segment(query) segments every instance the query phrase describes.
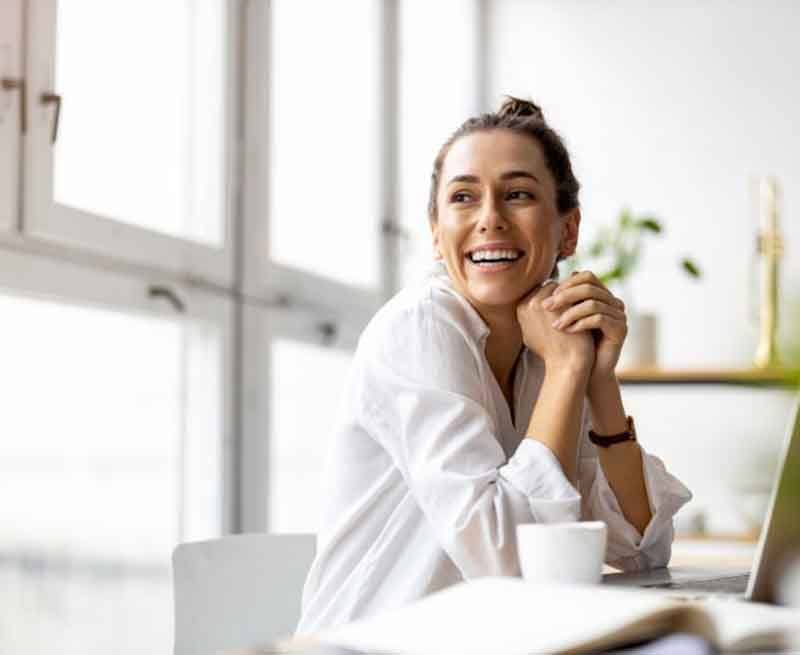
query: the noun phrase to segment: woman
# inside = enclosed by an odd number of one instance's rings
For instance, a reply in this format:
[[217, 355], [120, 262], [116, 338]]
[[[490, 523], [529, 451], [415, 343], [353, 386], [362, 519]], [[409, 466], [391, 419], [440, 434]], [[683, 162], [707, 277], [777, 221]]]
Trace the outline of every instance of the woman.
[[566, 149], [535, 104], [511, 98], [498, 111], [467, 120], [443, 146], [434, 164], [428, 217], [438, 266], [426, 279], [401, 291], [376, 314], [359, 339], [328, 461], [327, 491], [316, 556], [306, 581], [298, 633], [308, 633], [401, 605], [466, 578], [490, 575], [520, 575], [515, 534], [517, 524], [597, 519], [608, 523], [607, 563], [628, 571], [668, 564], [673, 536], [672, 516], [692, 495], [631, 437], [634, 429], [624, 410], [614, 369], [627, 332], [624, 305], [587, 270], [557, 283], [557, 262], [575, 252], [580, 222], [578, 187]]

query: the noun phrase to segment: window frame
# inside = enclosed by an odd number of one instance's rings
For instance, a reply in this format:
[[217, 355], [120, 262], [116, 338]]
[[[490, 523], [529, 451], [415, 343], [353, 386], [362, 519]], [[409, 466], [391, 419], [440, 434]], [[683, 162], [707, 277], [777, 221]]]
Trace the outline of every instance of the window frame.
[[[317, 309], [277, 308], [268, 304], [248, 302], [243, 305], [243, 351], [251, 354], [242, 361], [242, 387], [248, 391], [243, 395], [240, 408], [242, 437], [241, 446], [241, 531], [270, 531], [271, 524], [269, 515], [271, 482], [269, 478], [271, 441], [270, 426], [270, 402], [274, 380], [271, 353], [272, 344], [279, 339], [344, 350], [349, 353], [355, 352], [361, 329], [357, 323], [337, 323], [333, 314], [321, 312]], [[324, 435], [309, 435], [308, 439], [320, 439], [320, 448], [325, 448]], [[336, 395], [343, 393], [341, 387], [330, 387], [330, 393]], [[326, 327], [333, 326], [333, 335]], [[308, 411], [313, 411], [313, 399]]]
[[[21, 100], [24, 88], [13, 89], [0, 87], [0, 233], [13, 230], [17, 227], [19, 211], [19, 189], [21, 150]], [[22, 0], [4, 0], [0, 5], [0, 78], [3, 82], [19, 84], [23, 79], [22, 49], [23, 21]]]
[[378, 0], [377, 25], [379, 31], [380, 81], [375, 101], [380, 109], [381, 124], [375, 140], [380, 168], [378, 178], [380, 203], [374, 220], [375, 246], [380, 254], [381, 268], [377, 288], [373, 291], [301, 270], [293, 269], [269, 260], [263, 253], [269, 253], [269, 217], [270, 97], [272, 3], [250, 0], [246, 5], [244, 25], [245, 45], [243, 72], [243, 141], [242, 242], [241, 279], [243, 292], [249, 300], [243, 307], [242, 326], [242, 351], [248, 355], [243, 358], [241, 374], [243, 393], [241, 408], [241, 500], [240, 529], [245, 532], [270, 530], [269, 433], [271, 374], [270, 349], [274, 339], [288, 339], [317, 344], [326, 339], [322, 331], [326, 324], [335, 334], [327, 344], [354, 352], [360, 333], [380, 306], [397, 291], [397, 240], [403, 236], [396, 226], [397, 122], [392, 109], [396, 104], [398, 76], [397, 3], [393, 0]]
[[[394, 290], [390, 273], [394, 264], [391, 254], [391, 229], [385, 226], [391, 222], [394, 210], [392, 197], [379, 209], [374, 221], [375, 247], [379, 249], [382, 265], [377, 288], [373, 291], [270, 261], [264, 254], [269, 252], [269, 201], [270, 133], [271, 12], [272, 2], [249, 1], [246, 8], [243, 107], [243, 142], [245, 146], [243, 176], [243, 261], [242, 278], [243, 290], [248, 296], [271, 302], [296, 302], [301, 305], [334, 311], [344, 322], [355, 316], [364, 323]], [[395, 29], [391, 17], [396, 13], [396, 3], [390, 0], [374, 0], [380, 4], [378, 15], [383, 73], [395, 66], [396, 48], [394, 43], [387, 49], [386, 33]], [[382, 113], [383, 124], [374, 144], [380, 153], [381, 170], [379, 176], [382, 192], [391, 187], [385, 180], [394, 173], [391, 167], [396, 151], [386, 133], [393, 130], [389, 111]], [[381, 78], [381, 87], [374, 100], [382, 109], [385, 105], [385, 98], [395, 83], [396, 75], [387, 80], [384, 73]], [[392, 64], [385, 63], [390, 56]]]
[[239, 54], [240, 0], [224, 0], [228, 17], [225, 38], [225, 121], [223, 139], [225, 158], [223, 187], [225, 212], [224, 242], [220, 249], [57, 204], [53, 200], [53, 153], [50, 141], [52, 108], [33, 101], [43, 92], [54, 91], [56, 10], [58, 0], [29, 0], [26, 35], [28, 54], [26, 64], [28, 129], [24, 146], [23, 205], [22, 229], [27, 238], [39, 242], [56, 243], [69, 248], [115, 258], [129, 263], [206, 281], [230, 288], [234, 281], [234, 249], [238, 146], [236, 138], [239, 109]]

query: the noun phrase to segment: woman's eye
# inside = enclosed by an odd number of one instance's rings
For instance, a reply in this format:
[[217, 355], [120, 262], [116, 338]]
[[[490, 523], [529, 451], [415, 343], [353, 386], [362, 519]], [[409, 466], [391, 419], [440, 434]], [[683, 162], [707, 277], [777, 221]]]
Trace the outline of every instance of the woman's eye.
[[451, 201], [457, 203], [462, 202], [466, 202], [472, 199], [472, 197], [469, 193], [465, 192], [455, 192], [451, 197]]
[[528, 191], [520, 190], [515, 190], [517, 191], [512, 191], [507, 194], [507, 198], [511, 200], [524, 199], [533, 199], [534, 197], [532, 193]]

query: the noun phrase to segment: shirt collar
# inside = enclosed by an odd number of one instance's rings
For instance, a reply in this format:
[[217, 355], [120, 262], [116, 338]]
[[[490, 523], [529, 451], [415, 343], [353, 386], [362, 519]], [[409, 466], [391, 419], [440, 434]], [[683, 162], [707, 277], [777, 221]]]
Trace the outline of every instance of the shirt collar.
[[444, 263], [442, 260], [436, 260], [432, 265], [430, 269], [429, 274], [437, 286], [454, 296], [464, 309], [467, 325], [465, 326], [475, 341], [480, 342], [487, 338], [490, 332], [489, 327], [474, 307], [469, 302], [454, 286]]
[[[428, 271], [429, 276], [437, 286], [455, 297], [464, 309], [464, 314], [467, 320], [466, 327], [471, 337], [481, 344], [490, 335], [490, 329], [478, 312], [461, 293], [456, 290], [443, 261], [435, 260]], [[534, 353], [523, 344], [523, 369], [539, 360]]]

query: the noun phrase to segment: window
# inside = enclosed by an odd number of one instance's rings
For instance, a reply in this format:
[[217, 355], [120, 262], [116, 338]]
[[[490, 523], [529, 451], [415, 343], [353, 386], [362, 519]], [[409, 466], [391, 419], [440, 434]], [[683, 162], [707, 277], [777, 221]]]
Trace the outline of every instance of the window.
[[318, 526], [320, 508], [324, 489], [322, 483], [328, 449], [341, 407], [352, 357], [348, 351], [282, 338], [272, 339], [270, 355], [270, 378], [274, 381], [270, 388], [270, 434], [268, 507], [269, 531], [314, 533]]
[[178, 542], [221, 535], [225, 508], [223, 473], [229, 382], [230, 320], [224, 302], [195, 293], [182, 293], [185, 311], [181, 314], [142, 293], [137, 307], [117, 302], [142, 285], [133, 279], [97, 277], [76, 266], [43, 263], [28, 256], [6, 255], [0, 287], [17, 286], [18, 292], [0, 292], [1, 358], [0, 395], [4, 400], [3, 435], [0, 445], [0, 593], [7, 629], [0, 629], [0, 652], [45, 653], [57, 642], [63, 652], [85, 652], [89, 643], [100, 652], [166, 652], [172, 645], [171, 551]]
[[[270, 63], [271, 67], [269, 201], [269, 258], [279, 265], [308, 272], [372, 291], [379, 286], [378, 246], [379, 228], [378, 168], [379, 106], [378, 66], [380, 50], [378, 36], [379, 4], [373, 0], [354, 0], [343, 4], [320, 0], [279, 0], [272, 2]], [[330, 25], [347, 24], [347, 39]]]
[[[278, 0], [271, 3], [255, 3], [248, 15], [247, 88], [245, 96], [245, 141], [248, 145], [244, 192], [244, 286], [249, 296], [290, 299], [300, 305], [330, 309], [341, 320], [365, 323], [385, 296], [381, 261], [382, 239], [378, 185], [381, 126], [379, 72], [382, 1], [372, 0], [336, 4], [320, 0]], [[331, 24], [348, 25], [346, 40]]]
[[25, 229], [32, 235], [180, 273], [188, 273], [223, 284], [232, 282], [232, 265], [229, 174], [231, 167], [229, 142], [235, 113], [232, 75], [235, 19], [226, 0], [169, 2], [116, 0], [102, 3], [42, 2], [30, 4], [29, 33], [32, 55], [28, 61], [28, 132], [26, 140], [26, 177]]

